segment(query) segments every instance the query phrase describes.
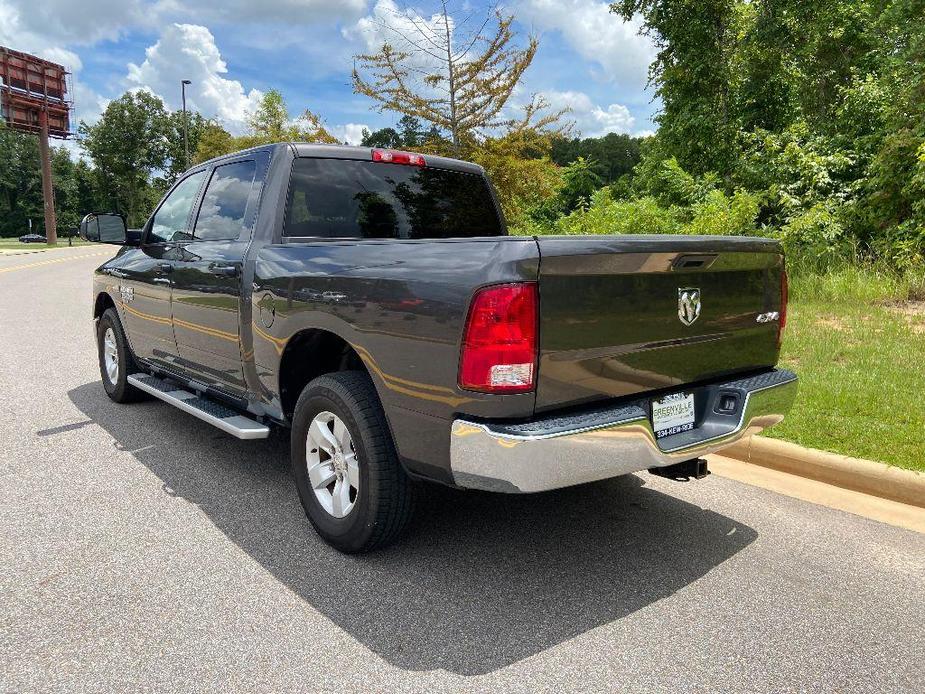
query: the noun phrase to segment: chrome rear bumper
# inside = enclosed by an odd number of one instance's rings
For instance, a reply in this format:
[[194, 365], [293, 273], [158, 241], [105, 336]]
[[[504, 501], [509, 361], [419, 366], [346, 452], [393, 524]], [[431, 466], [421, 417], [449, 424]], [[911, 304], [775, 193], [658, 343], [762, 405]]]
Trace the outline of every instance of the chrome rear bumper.
[[[513, 493], [537, 492], [604, 479], [656, 467], [662, 467], [715, 452], [747, 435], [756, 433], [781, 421], [791, 408], [797, 391], [797, 375], [785, 370], [775, 370], [756, 376], [694, 389], [699, 414], [696, 429], [656, 440], [645, 403], [599, 409], [562, 417], [549, 417], [524, 424], [482, 423], [456, 419], [451, 427], [451, 468], [455, 483], [462, 487]], [[735, 394], [739, 403], [735, 413], [723, 414], [716, 412], [716, 404], [721, 395]]]

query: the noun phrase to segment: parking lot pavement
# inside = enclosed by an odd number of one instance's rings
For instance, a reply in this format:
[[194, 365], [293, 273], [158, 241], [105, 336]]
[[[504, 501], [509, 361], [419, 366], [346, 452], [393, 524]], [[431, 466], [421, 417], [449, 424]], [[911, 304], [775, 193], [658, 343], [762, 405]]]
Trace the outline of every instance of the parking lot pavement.
[[[339, 555], [318, 540], [301, 511], [288, 470], [286, 436], [255, 442], [238, 441], [157, 401], [120, 407], [106, 399], [99, 381], [90, 323], [90, 270], [104, 259], [81, 247], [66, 261], [0, 273], [0, 440], [4, 447], [0, 480], [0, 691], [248, 690], [341, 691], [801, 691], [925, 691], [925, 597], [925, 536], [714, 476], [686, 485], [642, 474], [535, 496], [507, 496], [432, 489], [408, 537], [391, 549], [358, 558]], [[0, 268], [28, 264], [34, 257], [0, 258]]]

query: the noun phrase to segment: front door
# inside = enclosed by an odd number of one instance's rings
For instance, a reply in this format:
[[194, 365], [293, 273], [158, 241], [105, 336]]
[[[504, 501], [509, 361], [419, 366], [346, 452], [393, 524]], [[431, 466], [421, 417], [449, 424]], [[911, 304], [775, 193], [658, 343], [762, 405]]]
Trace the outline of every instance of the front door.
[[128, 254], [124, 264], [119, 269], [119, 292], [125, 328], [135, 356], [166, 366], [170, 365], [178, 356], [171, 316], [171, 275], [178, 252], [178, 242], [190, 236], [190, 219], [192, 210], [207, 171], [201, 171], [192, 174], [179, 182], [163, 200], [146, 227], [142, 247]]
[[245, 390], [240, 347], [241, 275], [245, 255], [249, 244], [267, 158], [264, 152], [215, 166], [204, 192], [190, 241], [183, 244], [172, 273], [173, 290], [172, 313], [180, 366], [199, 382], [236, 395], [242, 394]]

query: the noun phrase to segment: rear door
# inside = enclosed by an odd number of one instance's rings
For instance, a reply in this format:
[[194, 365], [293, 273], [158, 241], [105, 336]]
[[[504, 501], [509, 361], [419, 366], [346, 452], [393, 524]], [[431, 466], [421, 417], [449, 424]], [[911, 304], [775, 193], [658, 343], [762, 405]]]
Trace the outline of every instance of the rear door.
[[784, 261], [776, 242], [732, 237], [628, 236], [594, 237], [537, 237], [540, 253], [540, 357], [537, 396], [537, 410], [641, 393], [774, 366], [778, 355], [777, 317], [781, 307], [781, 276]]
[[241, 276], [244, 258], [250, 241], [269, 153], [259, 152], [218, 164], [211, 171], [193, 227], [191, 240], [183, 244], [174, 263], [172, 314], [180, 366], [202, 384], [240, 395], [245, 389], [240, 348]]
[[128, 255], [128, 259], [118, 271], [122, 316], [134, 354], [139, 357], [166, 366], [172, 364], [178, 354], [171, 319], [171, 275], [174, 260], [178, 257], [180, 244], [190, 237], [190, 218], [194, 205], [206, 176], [206, 170], [193, 173], [179, 181], [161, 203], [144, 229], [144, 241], [138, 251]]

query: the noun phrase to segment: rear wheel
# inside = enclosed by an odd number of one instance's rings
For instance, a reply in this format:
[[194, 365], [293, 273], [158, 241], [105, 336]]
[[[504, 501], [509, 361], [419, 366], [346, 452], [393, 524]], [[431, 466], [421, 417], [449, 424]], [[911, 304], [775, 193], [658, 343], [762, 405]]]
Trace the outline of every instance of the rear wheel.
[[97, 337], [101, 378], [107, 395], [116, 402], [123, 403], [139, 401], [145, 398], [145, 394], [127, 382], [127, 375], [139, 371], [136, 366], [118, 316], [114, 308], [109, 308], [102, 315], [97, 324]]
[[413, 486], [399, 463], [377, 394], [368, 375], [357, 370], [321, 376], [308, 384], [299, 398], [293, 417], [291, 451], [293, 472], [301, 501], [310, 522], [321, 537], [338, 550], [349, 553], [364, 552], [384, 546], [397, 539], [411, 518], [413, 506]]

